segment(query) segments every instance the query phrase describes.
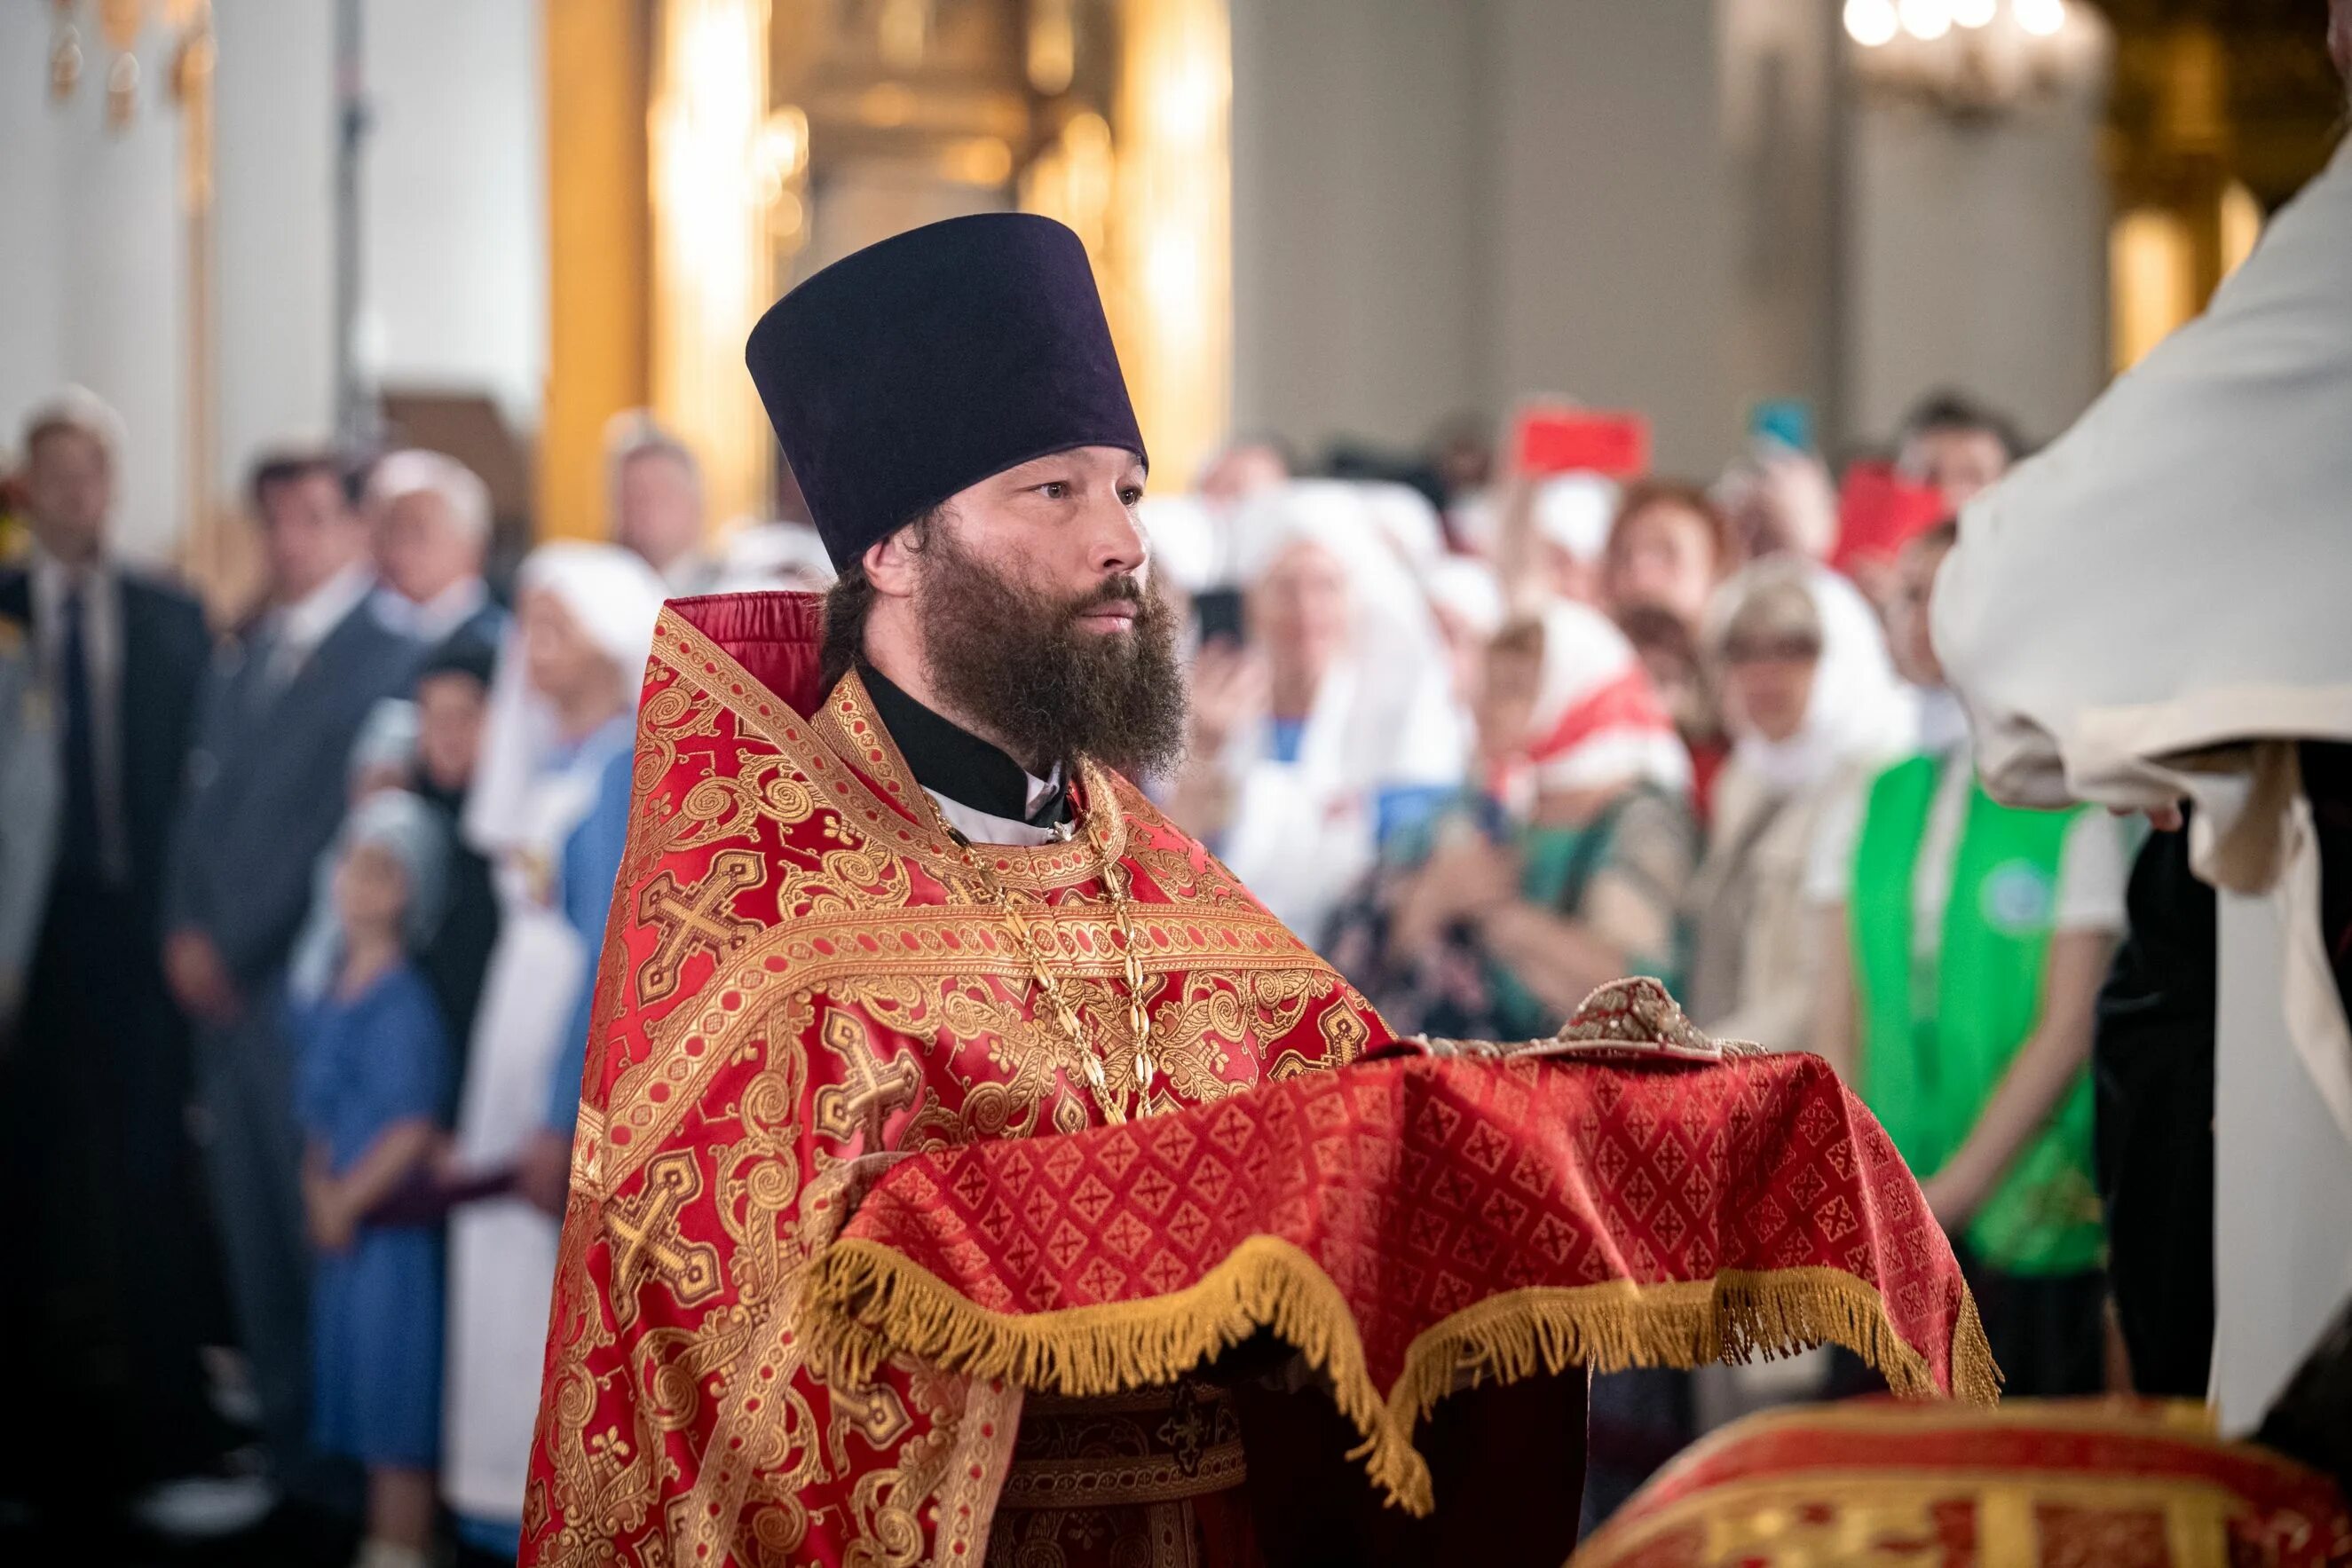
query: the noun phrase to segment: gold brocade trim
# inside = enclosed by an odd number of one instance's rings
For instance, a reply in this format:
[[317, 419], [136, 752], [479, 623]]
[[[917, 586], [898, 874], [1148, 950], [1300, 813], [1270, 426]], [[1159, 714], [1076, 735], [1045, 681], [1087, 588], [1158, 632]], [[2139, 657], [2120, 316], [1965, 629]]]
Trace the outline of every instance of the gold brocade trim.
[[[1928, 1364], [1895, 1330], [1875, 1289], [1829, 1267], [1727, 1272], [1708, 1281], [1641, 1286], [1629, 1281], [1508, 1291], [1443, 1319], [1412, 1342], [1397, 1381], [1383, 1397], [1371, 1380], [1357, 1328], [1339, 1289], [1306, 1252], [1280, 1238], [1252, 1236], [1192, 1286], [1155, 1298], [1023, 1315], [988, 1311], [884, 1244], [854, 1238], [837, 1242], [812, 1263], [802, 1304], [804, 1331], [861, 1376], [895, 1351], [976, 1376], [999, 1376], [1024, 1387], [1085, 1397], [1176, 1380], [1264, 1327], [1291, 1345], [1330, 1381], [1336, 1406], [1365, 1439], [1349, 1457], [1364, 1458], [1371, 1482], [1411, 1513], [1426, 1516], [1433, 1506], [1430, 1469], [1411, 1441], [1415, 1424], [1456, 1385], [1461, 1373], [1505, 1383], [1582, 1364], [1601, 1372], [1639, 1364], [1691, 1365], [1759, 1353], [1784, 1355], [1827, 1342], [1843, 1345], [1879, 1370], [1897, 1394], [1923, 1397], [1937, 1393]], [[1979, 1404], [1997, 1400], [1999, 1377], [1972, 1298], [1965, 1294], [1950, 1356], [1953, 1394]]]
[[1759, 1561], [1853, 1561], [1854, 1542], [1880, 1533], [1899, 1540], [1933, 1539], [1935, 1505], [1966, 1501], [1977, 1504], [1978, 1548], [1971, 1561], [1986, 1564], [2032, 1563], [2047, 1560], [2037, 1522], [2038, 1504], [2110, 1511], [2133, 1504], [2164, 1523], [2169, 1563], [2179, 1568], [2228, 1568], [2230, 1519], [2246, 1511], [2243, 1500], [2222, 1484], [2194, 1477], [2070, 1474], [2031, 1469], [1940, 1469], [1905, 1465], [1881, 1469], [1818, 1469], [1741, 1479], [1713, 1485], [1636, 1518], [1620, 1514], [1580, 1548], [1575, 1562], [1599, 1567], [1646, 1559], [1647, 1549], [1665, 1538], [1697, 1532], [1696, 1555], [1676, 1560], [1696, 1568], [1727, 1568]]

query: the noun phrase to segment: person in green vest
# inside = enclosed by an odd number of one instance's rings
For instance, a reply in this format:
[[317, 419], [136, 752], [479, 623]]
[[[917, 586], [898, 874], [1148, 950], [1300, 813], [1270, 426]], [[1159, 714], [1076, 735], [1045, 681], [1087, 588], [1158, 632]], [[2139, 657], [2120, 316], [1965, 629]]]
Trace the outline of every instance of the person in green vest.
[[[1815, 1047], [1847, 1075], [1907, 1159], [1968, 1272], [2011, 1395], [2055, 1396], [2097, 1392], [2105, 1386], [2105, 1234], [2092, 1163], [2092, 1092], [2087, 1071], [2095, 999], [2121, 926], [2127, 866], [2121, 825], [2102, 812], [2034, 812], [1998, 805], [1978, 785], [1964, 736], [1955, 745], [1909, 757], [1874, 774], [1843, 807], [1827, 812], [1808, 873], [1808, 900], [1822, 909], [1822, 977]], [[1925, 626], [1935, 575], [1957, 537], [1949, 523], [1916, 539], [1902, 555], [1890, 631], [1898, 666], [1923, 687], [1940, 687], [1941, 674]]]

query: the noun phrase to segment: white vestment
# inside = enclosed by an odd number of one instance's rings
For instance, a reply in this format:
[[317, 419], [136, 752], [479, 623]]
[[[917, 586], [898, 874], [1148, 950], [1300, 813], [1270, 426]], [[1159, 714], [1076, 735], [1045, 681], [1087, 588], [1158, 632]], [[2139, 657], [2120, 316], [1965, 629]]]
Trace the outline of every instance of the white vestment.
[[2018, 804], [2055, 805], [2072, 798], [2138, 808], [2186, 795], [2197, 803], [2191, 854], [2199, 873], [2223, 888], [2216, 1116], [2218, 1314], [2215, 1394], [2229, 1430], [2251, 1428], [2352, 1291], [2352, 1039], [2317, 933], [2317, 852], [2294, 770], [2296, 739], [2352, 740], [2352, 142], [2270, 226], [2206, 311], [2116, 382], [2064, 437], [1969, 507], [1937, 591], [1932, 629], [1951, 683], [1969, 706], [1981, 772], [1991, 793]]

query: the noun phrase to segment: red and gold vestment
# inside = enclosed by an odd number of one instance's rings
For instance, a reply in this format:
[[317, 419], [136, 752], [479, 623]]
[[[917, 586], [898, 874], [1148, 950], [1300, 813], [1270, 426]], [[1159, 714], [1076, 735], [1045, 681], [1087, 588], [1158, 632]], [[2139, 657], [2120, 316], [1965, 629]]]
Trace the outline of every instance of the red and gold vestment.
[[[1140, 974], [1158, 1108], [1194, 1105], [1349, 1061], [1387, 1033], [1372, 1009], [1123, 779], [1081, 764], [1073, 841], [1031, 850], [961, 844], [906, 768], [855, 674], [817, 692], [815, 601], [770, 593], [676, 603], [664, 612], [641, 699], [631, 829], [600, 970], [521, 1547], [523, 1564], [971, 1563], [1017, 1542], [1024, 1563], [1182, 1563], [1234, 1523], [1240, 1446], [1221, 1396], [1202, 1389], [1024, 1417], [1017, 1389], [898, 1361], [855, 1383], [795, 1332], [805, 1270], [881, 1170], [898, 1158], [979, 1141], [1080, 1130], [1107, 1121], [1084, 1057], [1099, 1051], [1107, 1102], [1130, 1101], [1137, 1085], [1132, 974]], [[1042, 956], [1085, 1027], [1075, 1041], [1034, 978]], [[1105, 858], [1119, 866], [1123, 912], [1104, 875]]]

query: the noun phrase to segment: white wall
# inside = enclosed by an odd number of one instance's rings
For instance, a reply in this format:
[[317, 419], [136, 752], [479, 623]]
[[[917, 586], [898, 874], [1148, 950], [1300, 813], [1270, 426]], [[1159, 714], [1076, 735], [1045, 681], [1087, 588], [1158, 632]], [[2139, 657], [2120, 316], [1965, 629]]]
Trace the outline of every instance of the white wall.
[[1482, 328], [1486, 293], [1480, 164], [1483, 108], [1475, 77], [1476, 6], [1417, 0], [1232, 0], [1235, 427], [1272, 430], [1314, 444], [1337, 434], [1416, 444], [1444, 418], [1483, 400]]
[[[179, 193], [180, 120], [163, 94], [167, 65], [162, 27], [147, 30], [140, 116], [126, 133], [104, 126], [102, 47], [86, 41], [86, 78], [72, 101], [53, 107], [43, 93], [50, 26], [47, 6], [0, 4], [0, 206], [10, 229], [0, 287], [0, 447], [12, 447], [25, 413], [68, 380], [89, 385], [121, 411], [131, 434], [121, 477], [119, 537], [131, 552], [168, 557], [184, 528], [187, 264]], [[368, 145], [362, 273], [380, 375], [398, 384], [487, 390], [525, 434], [536, 430], [545, 372], [545, 217], [541, 55], [535, 0], [365, 0], [376, 130]], [[329, 436], [333, 423], [333, 15], [332, 0], [217, 0], [215, 314], [218, 346], [216, 469], [223, 498], [233, 502], [245, 468], [263, 446]]]
[[1716, 104], [1715, 0], [1233, 0], [1236, 425], [1274, 429], [1311, 449], [1341, 434], [1416, 444], [1452, 413], [1501, 414], [1523, 393], [1545, 390], [1654, 413], [1663, 463], [1689, 467], [1718, 458], [1737, 432], [1737, 409], [1724, 378], [1729, 233]]
[[334, 89], [332, 0], [215, 0], [217, 38], [215, 316], [219, 359], [216, 472], [225, 496], [235, 497], [254, 457], [268, 446], [324, 442], [334, 423], [333, 269]]
[[1948, 384], [1975, 393], [2007, 410], [2037, 440], [2062, 433], [2107, 379], [2106, 229], [2110, 208], [2098, 152], [2102, 110], [2095, 94], [2086, 93], [1992, 126], [1967, 126], [1916, 110], [1872, 106], [1856, 116], [1849, 187], [1847, 383], [1855, 434], [1885, 437], [1921, 393]]
[[1236, 424], [1271, 427], [1310, 449], [1340, 434], [1414, 443], [1443, 415], [1467, 406], [1496, 417], [1531, 391], [1642, 408], [1654, 416], [1661, 469], [1704, 476], [1744, 444], [1744, 411], [1757, 398], [1796, 395], [1814, 402], [1832, 443], [1885, 435], [1921, 392], [1949, 382], [1979, 391], [2043, 434], [2063, 427], [2104, 382], [2105, 199], [2096, 142], [2099, 108], [2088, 95], [2012, 125], [1984, 130], [1882, 109], [1846, 109], [1839, 0], [1233, 0]]
[[111, 403], [123, 417], [129, 440], [118, 474], [117, 539], [128, 553], [152, 558], [166, 553], [181, 522], [182, 229], [177, 220], [178, 131], [175, 118], [160, 101], [167, 61], [157, 47], [143, 51], [141, 114], [130, 128], [119, 133], [106, 126], [103, 47], [87, 42], [85, 77], [71, 100], [54, 106], [46, 96], [48, 8], [20, 5], [0, 7], [0, 68], [11, 89], [0, 96], [0, 205], [9, 230], [0, 290], [0, 447], [16, 448], [26, 414], [68, 381], [85, 385]]
[[367, 0], [363, 12], [368, 89], [376, 110], [362, 183], [362, 343], [371, 370], [383, 385], [487, 390], [525, 434], [537, 430], [546, 371], [547, 277], [544, 118], [538, 0]]
[[1718, 113], [1714, 0], [1487, 0], [1491, 23], [1482, 81], [1497, 107], [1493, 246], [1496, 276], [1486, 397], [1497, 410], [1526, 391], [1561, 391], [1596, 406], [1640, 408], [1653, 416], [1657, 465], [1666, 472], [1704, 473], [1723, 459], [1738, 435], [1738, 405], [1727, 382], [1726, 340], [1730, 314], [1732, 228]]

